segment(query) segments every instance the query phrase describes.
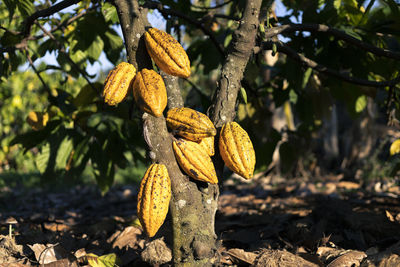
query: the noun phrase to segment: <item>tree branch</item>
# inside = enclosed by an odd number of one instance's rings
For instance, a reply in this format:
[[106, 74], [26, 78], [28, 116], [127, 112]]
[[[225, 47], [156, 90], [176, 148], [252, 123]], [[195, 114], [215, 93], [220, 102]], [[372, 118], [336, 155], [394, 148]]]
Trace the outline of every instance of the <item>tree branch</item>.
[[27, 49], [25, 49], [25, 54], [30, 66], [34, 71], [42, 84], [47, 93], [48, 93], [50, 102], [53, 104], [56, 103], [56, 100], [54, 96], [52, 95], [51, 90], [44, 80], [43, 79], [40, 73], [36, 68], [34, 65], [32, 60]]
[[326, 25], [318, 24], [310, 24], [307, 23], [303, 24], [289, 24], [271, 28], [265, 31], [265, 38], [270, 38], [279, 34], [290, 32], [298, 31], [319, 32], [323, 32], [328, 33], [361, 49], [379, 56], [387, 57], [393, 59], [400, 60], [400, 53], [396, 52], [386, 49], [382, 49], [374, 46], [370, 44], [364, 42], [354, 37], [347, 34], [343, 31], [330, 27]]
[[255, 40], [259, 23], [259, 16], [262, 0], [248, 0], [239, 27], [233, 34], [233, 41], [229, 53], [223, 66], [217, 89], [214, 95], [210, 117], [216, 126], [217, 127], [221, 127], [224, 123], [232, 121], [236, 114], [235, 109], [238, 92], [241, 87], [241, 82], [245, 68], [255, 45]]
[[392, 86], [400, 83], [400, 75], [394, 79], [386, 81], [380, 82], [372, 81], [358, 78], [350, 76], [346, 73], [342, 73], [338, 71], [331, 69], [316, 62], [298, 53], [289, 47], [279, 42], [266, 41], [268, 42], [263, 42], [262, 47], [263, 49], [268, 50], [272, 49], [273, 45], [275, 44], [278, 51], [284, 54], [298, 62], [308, 67], [312, 68], [321, 73], [328, 74], [326, 75], [332, 76], [350, 83], [364, 86], [375, 87], [381, 87]]
[[206, 10], [217, 9], [222, 7], [232, 2], [234, 0], [229, 0], [225, 2], [212, 7], [199, 6], [195, 5], [192, 4], [191, 6], [198, 9], [202, 9]]
[[62, 10], [81, 1], [82, 0], [65, 0], [61, 2], [50, 7], [36, 12], [30, 16], [25, 20], [25, 26], [23, 32], [23, 36], [25, 37], [29, 35], [30, 35], [31, 28], [34, 23], [38, 18], [42, 17], [46, 17], [54, 14], [61, 10]]
[[207, 29], [201, 22], [187, 15], [175, 10], [169, 8], [165, 8], [162, 4], [162, 3], [151, 1], [147, 1], [144, 6], [151, 9], [155, 9], [159, 10], [159, 12], [165, 16], [165, 15], [169, 15], [179, 17], [185, 20], [194, 25], [202, 30], [204, 34], [208, 36], [223, 58], [225, 54], [224, 51], [222, 47], [216, 39], [212, 32]]
[[99, 94], [101, 93], [98, 90], [89, 79], [87, 76], [87, 73], [83, 70], [74, 62], [66, 51], [62, 44], [56, 39], [54, 35], [45, 29], [39, 22], [36, 23], [44, 33], [45, 35], [49, 36], [49, 38], [53, 40], [59, 48], [59, 51], [63, 53], [67, 58], [68, 60], [72, 65], [82, 76], [87, 82], [92, 89]]

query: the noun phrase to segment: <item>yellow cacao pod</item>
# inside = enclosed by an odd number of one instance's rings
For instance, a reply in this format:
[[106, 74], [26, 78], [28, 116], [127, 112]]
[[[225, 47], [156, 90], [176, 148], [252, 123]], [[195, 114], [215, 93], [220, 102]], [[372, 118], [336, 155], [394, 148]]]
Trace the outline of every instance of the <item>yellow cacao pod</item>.
[[152, 164], [147, 170], [142, 179], [138, 195], [137, 211], [139, 219], [144, 231], [149, 237], [153, 237], [164, 222], [168, 212], [169, 203], [171, 196], [171, 183], [166, 166], [162, 164]]
[[247, 133], [238, 123], [234, 122], [230, 122], [223, 125], [221, 130], [219, 140], [219, 146], [220, 154], [227, 167], [234, 172], [238, 174], [247, 179], [253, 178], [254, 169], [256, 160], [255, 157], [255, 152], [251, 141]]
[[204, 138], [216, 135], [216, 129], [211, 121], [206, 115], [202, 113], [189, 108], [173, 108], [168, 111], [166, 120], [168, 127], [174, 131], [174, 133], [178, 134], [186, 139], [193, 141], [199, 141]]
[[134, 97], [136, 102], [142, 110], [156, 117], [161, 116], [167, 104], [167, 94], [164, 82], [161, 76], [153, 70], [143, 69], [138, 72], [135, 78], [133, 86], [133, 91]]
[[145, 42], [147, 50], [152, 59], [154, 60], [158, 67], [166, 73], [175, 76], [186, 78], [190, 76], [190, 62], [188, 57], [185, 51], [178, 41], [174, 39], [171, 35], [161, 30], [154, 28], [150, 28], [145, 34]]
[[30, 111], [26, 119], [27, 123], [31, 126], [33, 130], [37, 131], [42, 129], [46, 126], [49, 119], [49, 114], [47, 113], [42, 112], [38, 112]]
[[199, 143], [202, 148], [207, 152], [209, 156], [214, 156], [215, 152], [214, 145], [214, 136], [210, 136], [212, 137], [207, 137], [202, 139]]
[[104, 100], [108, 105], [116, 105], [120, 103], [126, 96], [131, 85], [131, 83], [136, 74], [136, 68], [131, 64], [126, 62], [122, 62], [117, 65], [114, 69], [110, 71], [105, 81], [104, 86], [103, 94]]
[[210, 157], [207, 153], [198, 143], [184, 140], [185, 139], [181, 139], [173, 142], [173, 149], [177, 160], [180, 166], [184, 171], [188, 175], [194, 179], [205, 182], [208, 182], [214, 184], [218, 183], [218, 180], [214, 166], [214, 165]]

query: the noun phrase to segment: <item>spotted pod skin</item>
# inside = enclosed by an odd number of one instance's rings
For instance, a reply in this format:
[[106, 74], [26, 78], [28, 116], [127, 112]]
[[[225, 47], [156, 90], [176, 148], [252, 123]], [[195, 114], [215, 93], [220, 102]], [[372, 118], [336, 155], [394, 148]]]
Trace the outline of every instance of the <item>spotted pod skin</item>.
[[154, 28], [150, 28], [145, 34], [145, 42], [147, 50], [152, 59], [154, 60], [158, 67], [166, 73], [171, 75], [180, 77], [185, 78], [189, 77], [191, 73], [190, 68], [190, 62], [188, 57], [185, 51], [178, 41], [174, 39], [171, 35], [161, 30]]
[[192, 109], [183, 107], [184, 108], [173, 108], [168, 111], [166, 120], [168, 127], [180, 136], [188, 140], [198, 142], [202, 139], [208, 137], [216, 135], [216, 130], [213, 124], [209, 118], [204, 114], [200, 112], [196, 111]]
[[198, 143], [182, 139], [173, 141], [173, 149], [177, 160], [180, 166], [186, 174], [193, 178], [193, 179], [214, 184], [218, 184], [218, 180], [214, 166], [214, 165], [210, 157], [207, 153]]
[[110, 71], [105, 81], [104, 86], [103, 92], [102, 96], [103, 96], [105, 102], [109, 105], [114, 106], [120, 103], [126, 96], [131, 85], [131, 83], [134, 78], [136, 74], [136, 68], [131, 64], [126, 62], [122, 62], [117, 65], [114, 69]]
[[171, 183], [166, 166], [162, 164], [152, 164], [145, 173], [140, 185], [140, 189], [138, 194], [137, 213], [142, 226], [147, 236], [152, 237], [155, 235], [163, 223], [167, 215], [171, 194]]
[[167, 104], [167, 94], [164, 82], [162, 78], [158, 73], [153, 70], [143, 69], [138, 72], [135, 78], [133, 85], [133, 94], [136, 102], [142, 110], [156, 117], [161, 116]]
[[221, 130], [219, 140], [219, 146], [220, 154], [227, 167], [234, 172], [238, 174], [247, 179], [253, 178], [254, 169], [256, 160], [255, 157], [255, 152], [251, 141], [247, 133], [238, 123], [234, 122], [230, 122], [225, 124], [224, 124]]
[[215, 152], [214, 145], [214, 136], [210, 136], [212, 137], [208, 137], [201, 139], [201, 141], [199, 143], [202, 148], [207, 152], [209, 156], [214, 156]]

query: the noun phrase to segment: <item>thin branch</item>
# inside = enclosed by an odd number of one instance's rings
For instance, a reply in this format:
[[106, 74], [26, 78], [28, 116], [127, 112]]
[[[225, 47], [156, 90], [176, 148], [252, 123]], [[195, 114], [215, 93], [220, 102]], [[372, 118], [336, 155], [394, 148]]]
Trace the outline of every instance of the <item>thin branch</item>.
[[400, 76], [398, 76], [394, 79], [386, 81], [380, 82], [372, 81], [358, 78], [350, 76], [346, 73], [342, 73], [338, 71], [331, 69], [312, 60], [298, 53], [289, 47], [279, 42], [266, 41], [268, 42], [263, 42], [262, 47], [263, 49], [268, 50], [272, 49], [273, 45], [275, 44], [278, 51], [284, 54], [302, 64], [308, 67], [312, 68], [321, 73], [328, 74], [326, 75], [332, 76], [350, 83], [364, 86], [375, 87], [380, 87], [393, 86], [400, 83]]
[[238, 21], [241, 19], [239, 18], [223, 14], [213, 14], [212, 17], [216, 18], [220, 18], [229, 20]]
[[268, 29], [265, 33], [265, 38], [270, 38], [279, 34], [290, 32], [298, 31], [319, 32], [323, 32], [328, 33], [361, 49], [379, 56], [387, 57], [393, 59], [400, 60], [400, 53], [396, 52], [386, 49], [382, 49], [372, 45], [364, 42], [354, 37], [347, 34], [343, 31], [330, 27], [326, 25], [318, 24], [310, 24], [307, 23], [303, 24], [288, 24]]
[[49, 101], [54, 104], [56, 100], [54, 96], [52, 95], [50, 87], [48, 86], [42, 77], [40, 73], [34, 65], [32, 59], [29, 54], [29, 53], [27, 49], [25, 49], [25, 54], [30, 66], [34, 71], [45, 89], [49, 96]]
[[185, 20], [194, 25], [202, 30], [204, 34], [208, 36], [215, 46], [222, 57], [226, 56], [222, 47], [217, 40], [213, 33], [209, 30], [199, 21], [187, 15], [175, 10], [169, 8], [165, 8], [162, 4], [162, 3], [152, 1], [148, 1], [143, 5], [146, 7], [151, 9], [155, 9], [159, 10], [160, 13], [164, 15], [164, 16], [169, 15], [181, 18]]
[[194, 5], [192, 4], [191, 6], [198, 9], [208, 10], [221, 8], [222, 7], [232, 2], [234, 0], [229, 0], [225, 2], [215, 6], [211, 7], [200, 6]]
[[[79, 19], [85, 15], [90, 11], [95, 9], [99, 6], [94, 6], [91, 8], [87, 9], [63, 22], [51, 29], [49, 32], [52, 33], [64, 27], [65, 27]], [[45, 34], [41, 34], [41, 35], [32, 36], [32, 40], [37, 40], [42, 38], [46, 35]]]
[[196, 86], [193, 82], [186, 78], [183, 79], [190, 84], [194, 90], [204, 98], [209, 98], [209, 96], [207, 96], [203, 91], [202, 93], [201, 89]]
[[100, 94], [100, 93], [89, 79], [87, 76], [87, 73], [84, 71], [74, 62], [66, 51], [62, 44], [56, 39], [54, 35], [45, 29], [39, 22], [36, 23], [44, 33], [46, 35], [50, 37], [56, 44], [59, 48], [59, 51], [66, 55], [66, 56], [68, 60], [71, 64], [83, 77], [94, 91]]
[[60, 11], [81, 1], [82, 0], [65, 0], [61, 2], [54, 5], [50, 7], [36, 12], [30, 16], [25, 20], [25, 25], [24, 29], [23, 34], [25, 37], [29, 35], [30, 35], [31, 28], [32, 26], [38, 18], [43, 17], [47, 17], [52, 15]]

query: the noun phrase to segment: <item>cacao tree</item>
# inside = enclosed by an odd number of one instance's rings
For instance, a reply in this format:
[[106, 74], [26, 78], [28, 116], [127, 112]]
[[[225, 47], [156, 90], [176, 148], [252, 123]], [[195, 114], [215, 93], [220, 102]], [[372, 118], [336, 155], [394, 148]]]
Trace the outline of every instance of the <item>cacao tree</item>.
[[[102, 53], [115, 65], [126, 60], [138, 70], [158, 68], [152, 63], [144, 42], [144, 33], [152, 26], [147, 15], [157, 12], [166, 20], [166, 31], [174, 35], [186, 50], [190, 60], [192, 75], [188, 78], [178, 78], [159, 71], [166, 86], [168, 98], [167, 109], [189, 106], [207, 114], [219, 132], [224, 123], [237, 119], [249, 133], [256, 149], [257, 171], [268, 171], [274, 150], [279, 149], [282, 171], [289, 173], [297, 156], [307, 150], [311, 134], [319, 129], [337, 103], [344, 103], [352, 116], [356, 116], [365, 110], [369, 98], [388, 109], [388, 122], [395, 126], [397, 119], [400, 59], [399, 6], [394, 0], [374, 1], [346, 0], [324, 1], [310, 0], [273, 2], [268, 0], [218, 1], [201, 0], [197, 1], [178, 0], [152, 1], [124, 0], [103, 1], [71, 0], [57, 1], [53, 0], [4, 0], [1, 6], [0, 49], [0, 74], [3, 81], [11, 78], [25, 62], [34, 73], [42, 85], [34, 91], [47, 97], [48, 104], [40, 112], [49, 118], [33, 131], [22, 132], [9, 144], [21, 144], [26, 152], [37, 147], [36, 164], [44, 177], [59, 176], [78, 177], [89, 165], [100, 188], [105, 192], [111, 186], [117, 169], [124, 169], [131, 165], [151, 162], [165, 164], [171, 179], [172, 196], [169, 207], [173, 237], [173, 261], [176, 266], [208, 266], [218, 262], [218, 244], [215, 229], [215, 218], [218, 205], [219, 187], [215, 184], [193, 181], [179, 167], [172, 149], [173, 136], [167, 129], [165, 116], [156, 117], [140, 111], [130, 96], [115, 107], [106, 105], [101, 95], [104, 78], [88, 74], [87, 67], [97, 61]], [[287, 128], [279, 132], [271, 127], [272, 113], [282, 106], [288, 120]], [[223, 183], [224, 165], [217, 151], [214, 160], [219, 183]], [[44, 78], [46, 70], [56, 72], [64, 82], [53, 84]], [[55, 53], [56, 64], [38, 63], [47, 53]], [[82, 85], [77, 88], [68, 88], [68, 81], [78, 79]], [[279, 17], [275, 12], [277, 2], [287, 12]], [[117, 33], [120, 28], [122, 39]]]

